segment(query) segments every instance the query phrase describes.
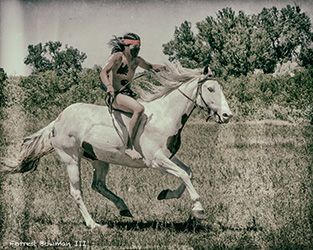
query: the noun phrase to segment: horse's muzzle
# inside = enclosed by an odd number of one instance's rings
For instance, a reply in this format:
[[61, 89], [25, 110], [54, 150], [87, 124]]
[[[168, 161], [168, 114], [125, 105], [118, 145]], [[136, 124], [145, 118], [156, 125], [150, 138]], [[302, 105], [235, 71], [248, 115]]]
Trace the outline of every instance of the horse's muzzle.
[[224, 112], [221, 114], [220, 114], [216, 112], [215, 114], [214, 112], [214, 116], [215, 122], [216, 122], [220, 124], [224, 123], [228, 123], [229, 121], [233, 116], [234, 115], [230, 112]]

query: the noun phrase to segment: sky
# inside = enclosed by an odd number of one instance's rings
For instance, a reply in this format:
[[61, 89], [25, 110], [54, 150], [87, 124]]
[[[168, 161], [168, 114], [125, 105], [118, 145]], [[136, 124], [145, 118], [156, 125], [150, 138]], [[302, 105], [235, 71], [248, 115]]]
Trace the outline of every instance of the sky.
[[162, 45], [170, 41], [173, 37], [175, 27], [179, 27], [185, 20], [190, 21], [196, 34], [196, 23], [202, 21], [208, 16], [216, 17], [216, 13], [226, 7], [230, 7], [237, 13], [241, 10], [250, 15], [260, 13], [264, 7], [268, 8], [275, 6], [280, 9], [289, 5], [298, 4], [302, 10], [313, 20], [313, 0], [274, 0], [270, 1], [266, 0], [253, 1], [243, 0], [157, 0], [141, 0], [135, 1], [125, 0], [6, 0], [0, 0], [0, 65], [8, 75], [29, 75], [30, 69], [22, 62], [27, 55], [27, 45], [32, 44], [45, 43], [49, 41], [61, 41], [63, 46], [68, 45], [86, 53], [87, 57], [83, 66], [90, 68], [96, 65], [104, 66], [111, 52], [106, 43], [115, 35], [120, 36], [127, 32], [137, 33], [141, 38], [142, 44], [140, 54], [144, 59], [151, 63], [162, 64], [168, 61], [168, 57], [162, 53]]

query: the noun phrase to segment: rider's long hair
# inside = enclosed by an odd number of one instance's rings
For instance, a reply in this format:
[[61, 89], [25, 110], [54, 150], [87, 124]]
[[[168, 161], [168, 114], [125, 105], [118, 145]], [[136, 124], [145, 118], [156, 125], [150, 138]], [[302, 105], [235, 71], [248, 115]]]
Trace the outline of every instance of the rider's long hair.
[[122, 41], [122, 39], [139, 40], [140, 40], [140, 38], [137, 34], [133, 33], [126, 33], [124, 36], [120, 37], [113, 36], [115, 37], [109, 41], [108, 44], [111, 49], [111, 54], [118, 52], [122, 52], [124, 51], [126, 46], [130, 46]]

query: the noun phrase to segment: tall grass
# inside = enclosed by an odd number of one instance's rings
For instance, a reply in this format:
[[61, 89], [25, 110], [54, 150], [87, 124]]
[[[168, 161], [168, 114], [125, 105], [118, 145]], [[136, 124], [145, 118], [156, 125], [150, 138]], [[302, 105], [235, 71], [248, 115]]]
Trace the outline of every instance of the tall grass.
[[[25, 221], [25, 197], [23, 191], [24, 185], [23, 176], [16, 176], [16, 178], [8, 179], [4, 177], [0, 177], [0, 190], [2, 222], [1, 238], [5, 239], [9, 237], [13, 240], [24, 240], [26, 236], [20, 229], [23, 225]], [[8, 164], [16, 164], [19, 153], [19, 146], [25, 134], [24, 128], [26, 124], [25, 114], [23, 113], [20, 105], [12, 105], [2, 110], [1, 109], [4, 120], [0, 123], [2, 131], [0, 141], [1, 155]], [[19, 78], [13, 78], [10, 83], [11, 91], [7, 93], [6, 100], [13, 100], [17, 103], [19, 103], [19, 97], [18, 95], [21, 91], [18, 86]], [[9, 180], [4, 186], [2, 181], [6, 181]], [[15, 217], [15, 219], [10, 219], [10, 217]], [[8, 222], [11, 226], [7, 226]]]
[[[157, 201], [156, 197], [161, 190], [168, 188], [176, 188], [180, 182], [173, 177], [148, 169], [139, 170], [112, 165], [108, 178], [108, 187], [126, 201], [135, 219], [121, 218], [113, 204], [91, 189], [92, 173], [91, 165], [86, 161], [82, 162], [82, 183], [86, 206], [96, 221], [103, 224], [108, 224], [111, 229], [106, 235], [96, 229], [92, 231], [86, 228], [80, 213], [70, 195], [66, 170], [56, 155], [52, 154], [43, 158], [37, 171], [28, 174], [9, 176], [2, 180], [2, 187], [16, 188], [16, 179], [22, 179], [23, 197], [25, 204], [18, 213], [9, 208], [15, 203], [6, 196], [1, 196], [3, 214], [2, 216], [4, 236], [1, 241], [4, 248], [11, 249], [20, 248], [9, 245], [11, 241], [35, 242], [69, 242], [74, 250], [76, 241], [87, 245], [82, 249], [213, 249], [220, 248], [235, 249], [291, 249], [309, 249], [313, 247], [312, 236], [313, 222], [312, 205], [313, 200], [312, 187], [312, 160], [313, 146], [312, 142], [313, 130], [311, 125], [282, 125], [267, 123], [231, 123], [227, 125], [208, 124], [193, 122], [189, 122], [183, 132], [183, 144], [177, 156], [194, 170], [193, 182], [200, 195], [209, 219], [200, 223], [189, 220], [191, 205], [189, 196], [186, 192], [180, 200]], [[39, 130], [46, 121], [31, 120], [26, 127], [28, 134]]]

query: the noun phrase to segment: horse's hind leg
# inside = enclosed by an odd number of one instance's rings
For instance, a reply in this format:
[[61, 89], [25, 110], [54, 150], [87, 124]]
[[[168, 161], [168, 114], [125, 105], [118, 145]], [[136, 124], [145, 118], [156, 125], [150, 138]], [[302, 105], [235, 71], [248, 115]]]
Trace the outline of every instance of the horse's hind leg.
[[70, 184], [70, 191], [76, 203], [79, 208], [87, 226], [88, 227], [93, 229], [97, 226], [101, 226], [97, 224], [96, 224], [92, 218], [91, 217], [84, 203], [81, 188], [80, 164], [80, 156], [79, 152], [73, 149], [74, 150], [62, 150], [55, 148], [61, 159], [64, 163], [66, 166], [69, 178]]
[[[157, 198], [158, 200], [180, 198], [185, 190], [186, 188], [185, 184], [183, 182], [177, 189], [173, 190], [168, 189], [161, 191]], [[191, 169], [182, 162], [176, 157], [175, 156], [170, 160], [182, 169], [186, 171], [188, 175], [192, 178], [192, 173]]]
[[107, 188], [106, 183], [106, 177], [109, 170], [109, 164], [105, 162], [97, 161], [93, 161], [92, 164], [94, 169], [94, 173], [92, 187], [93, 189], [101, 194], [105, 197], [112, 201], [115, 205], [120, 211], [120, 215], [122, 216], [129, 217], [133, 217], [128, 208], [122, 199], [113, 193]]

